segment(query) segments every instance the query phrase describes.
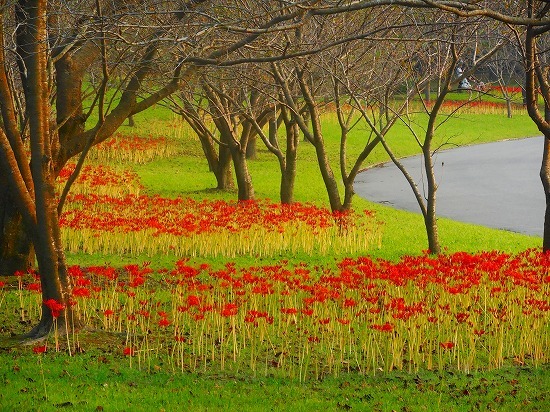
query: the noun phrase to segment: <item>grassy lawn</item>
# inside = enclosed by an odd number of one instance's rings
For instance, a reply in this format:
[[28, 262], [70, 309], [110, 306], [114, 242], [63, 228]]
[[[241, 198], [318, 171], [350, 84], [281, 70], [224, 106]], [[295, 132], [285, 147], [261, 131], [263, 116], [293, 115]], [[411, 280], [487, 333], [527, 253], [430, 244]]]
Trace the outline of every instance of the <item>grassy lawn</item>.
[[[4, 290], [0, 289], [0, 378], [4, 388], [0, 392], [0, 411], [54, 411], [58, 410], [107, 411], [218, 411], [317, 411], [468, 411], [479, 410], [502, 411], [544, 411], [550, 408], [550, 371], [547, 364], [536, 366], [509, 358], [503, 367], [489, 370], [480, 366], [467, 373], [452, 367], [429, 370], [374, 370], [364, 374], [352, 369], [307, 378], [291, 377], [273, 365], [264, 365], [255, 372], [241, 364], [221, 370], [213, 363], [197, 369], [187, 368], [182, 372], [172, 356], [127, 357], [119, 350], [127, 341], [127, 334], [88, 330], [82, 333], [77, 351], [68, 356], [66, 350], [35, 354], [32, 347], [14, 346], [9, 335], [25, 332], [36, 318], [36, 298], [19, 298], [16, 282], [12, 279]], [[198, 199], [234, 201], [236, 192], [215, 192], [215, 180], [202, 156], [199, 143], [175, 117], [159, 107], [136, 118], [137, 128], [122, 127], [121, 134], [167, 139], [167, 144], [175, 147], [168, 157], [157, 157], [141, 163], [131, 163], [115, 158], [105, 164], [115, 168], [130, 169], [138, 175], [144, 193], [173, 198], [179, 196]], [[382, 226], [380, 244], [353, 255], [342, 253], [321, 254], [300, 252], [292, 255], [282, 253], [261, 259], [251, 254], [229, 259], [238, 267], [257, 265], [274, 265], [283, 260], [293, 263], [305, 262], [312, 267], [362, 255], [396, 261], [406, 255], [419, 256], [427, 243], [421, 216], [375, 204], [356, 196], [353, 207], [357, 210], [372, 210]], [[525, 113], [508, 120], [504, 114], [464, 114], [445, 123], [439, 128], [438, 141], [446, 147], [537, 135], [537, 131]], [[472, 253], [491, 250], [515, 253], [540, 246], [542, 239], [440, 219], [441, 243], [447, 253], [463, 251]], [[69, 264], [84, 267], [108, 264], [118, 268], [126, 265], [146, 263], [151, 269], [172, 268], [181, 257], [169, 252], [151, 255], [130, 253], [122, 250], [111, 254], [71, 252], [67, 254]], [[296, 200], [327, 208], [328, 201], [310, 144], [301, 141], [296, 184]], [[259, 145], [258, 159], [249, 163], [257, 198], [278, 200], [279, 175], [275, 158]], [[403, 126], [397, 126], [388, 137], [398, 156], [413, 155], [419, 150]], [[327, 114], [324, 120], [325, 134], [336, 172], [338, 137], [335, 121]], [[359, 127], [351, 133], [348, 151], [351, 157], [360, 151], [365, 142], [366, 130]], [[220, 269], [230, 260], [223, 257], [190, 259], [192, 265], [207, 264]], [[379, 147], [366, 162], [365, 166], [387, 161], [387, 156]], [[21, 319], [18, 306], [29, 308], [27, 318]], [[178, 297], [166, 293], [167, 306]], [[423, 119], [419, 117], [415, 128], [420, 132]], [[89, 314], [90, 319], [100, 319], [100, 313]], [[161, 277], [156, 275], [151, 281], [161, 284]], [[162, 351], [153, 345], [149, 351]]]

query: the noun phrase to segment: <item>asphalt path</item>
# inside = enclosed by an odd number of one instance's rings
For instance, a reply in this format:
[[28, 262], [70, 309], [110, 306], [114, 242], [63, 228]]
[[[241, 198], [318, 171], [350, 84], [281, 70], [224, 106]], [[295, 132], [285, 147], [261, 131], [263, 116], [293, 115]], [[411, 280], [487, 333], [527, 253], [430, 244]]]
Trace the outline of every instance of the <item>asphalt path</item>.
[[[537, 137], [462, 147], [438, 152], [434, 158], [434, 168], [438, 185], [436, 200], [436, 215], [464, 222], [531, 235], [542, 236], [545, 205], [544, 194], [539, 174], [542, 159], [543, 137]], [[354, 184], [355, 191], [360, 197], [397, 208], [420, 213], [420, 209], [410, 187], [402, 174], [393, 163], [389, 162], [382, 165], [370, 168], [358, 174]], [[422, 193], [426, 193], [422, 158], [418, 156], [402, 159], [402, 163], [416, 181]]]

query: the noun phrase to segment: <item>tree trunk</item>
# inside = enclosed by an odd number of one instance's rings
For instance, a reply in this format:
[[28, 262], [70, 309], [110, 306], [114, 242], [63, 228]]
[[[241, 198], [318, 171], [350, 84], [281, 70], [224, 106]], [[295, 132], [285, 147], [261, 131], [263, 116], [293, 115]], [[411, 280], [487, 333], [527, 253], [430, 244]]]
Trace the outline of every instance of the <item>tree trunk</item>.
[[[50, 124], [50, 107], [46, 21], [47, 2], [43, 0], [20, 0], [20, 8], [29, 12], [17, 15], [22, 22], [17, 33], [20, 49], [20, 55], [28, 74], [25, 90], [26, 109], [29, 119], [31, 169], [34, 186], [34, 202], [21, 212], [25, 214], [25, 225], [30, 232], [35, 250], [42, 289], [43, 308], [40, 323], [27, 335], [34, 338], [42, 336], [51, 332], [54, 325], [54, 318], [59, 318], [58, 327], [66, 326], [67, 314], [71, 312], [69, 304], [72, 290], [67, 273], [60, 233], [55, 190], [55, 181], [56, 175], [53, 154], [58, 136]], [[47, 302], [54, 302], [59, 306], [56, 312], [48, 306]]]
[[546, 202], [543, 236], [543, 251], [550, 251], [550, 145], [549, 136], [547, 137], [545, 136], [544, 142], [544, 146], [542, 163], [540, 171], [540, 176], [544, 190]]
[[512, 105], [510, 96], [506, 96], [506, 100], [507, 114], [507, 118], [512, 118]]
[[[436, 199], [437, 183], [435, 179], [435, 175], [433, 169], [433, 161], [429, 142], [425, 142], [423, 149], [424, 160], [428, 191], [428, 195], [426, 207], [426, 213], [424, 217], [426, 230], [428, 239], [428, 247], [431, 254], [439, 254], [441, 250], [438, 233], [438, 229], [436, 211]], [[431, 143], [431, 138], [429, 140]]]
[[246, 151], [246, 155], [247, 159], [252, 160], [258, 159], [257, 158], [257, 137], [258, 136], [254, 135], [250, 137], [248, 141]]
[[427, 208], [427, 213], [424, 218], [428, 241], [429, 254], [441, 254], [441, 248], [439, 240], [438, 232], [437, 217], [435, 211], [435, 198], [432, 202], [428, 201]]
[[238, 148], [231, 148], [231, 152], [235, 174], [237, 182], [238, 190], [238, 200], [252, 200], [255, 198], [254, 189], [252, 184], [252, 180], [249, 172], [247, 163], [246, 154], [244, 151], [238, 150]]
[[233, 189], [235, 185], [234, 182], [231, 165], [231, 153], [227, 147], [220, 146], [219, 153], [216, 170], [214, 172], [217, 182], [217, 190], [228, 190]]
[[25, 272], [34, 265], [34, 256], [32, 243], [28, 236], [22, 221], [22, 216], [18, 211], [13, 198], [8, 187], [2, 182], [6, 182], [2, 176], [0, 189], [0, 275], [13, 275], [16, 271]]
[[[294, 200], [294, 189], [297, 166], [297, 148], [299, 141], [299, 129], [297, 123], [294, 121], [289, 120], [285, 113], [284, 121], [286, 130], [286, 152], [284, 164], [281, 167], [281, 175], [280, 198], [281, 203], [286, 204], [291, 204]], [[271, 132], [271, 128], [275, 129], [274, 133], [276, 133], [276, 121], [274, 121], [272, 126], [270, 123], [270, 134]]]
[[[39, 322], [26, 336], [32, 338], [44, 336], [52, 332], [55, 326], [59, 330], [73, 329], [80, 326], [72, 311], [70, 300], [72, 293], [72, 286], [68, 275], [66, 262], [60, 235], [56, 197], [50, 193], [46, 196], [47, 204], [44, 219], [40, 221], [33, 237], [42, 288], [42, 315]], [[62, 309], [56, 314], [46, 302], [53, 300], [61, 305]]]

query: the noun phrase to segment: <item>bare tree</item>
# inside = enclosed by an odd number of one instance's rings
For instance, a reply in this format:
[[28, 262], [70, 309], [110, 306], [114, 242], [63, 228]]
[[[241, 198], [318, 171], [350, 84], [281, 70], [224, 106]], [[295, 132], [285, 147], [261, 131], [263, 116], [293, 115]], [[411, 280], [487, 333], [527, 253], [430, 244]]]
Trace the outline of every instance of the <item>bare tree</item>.
[[[422, 18], [424, 23], [411, 26], [406, 35], [416, 39], [408, 53], [412, 57], [420, 54], [428, 69], [420, 72], [414, 68], [414, 59], [409, 59], [411, 66], [406, 87], [417, 95], [421, 110], [420, 114], [413, 108], [397, 114], [421, 150], [423, 169], [423, 182], [417, 182], [406, 169], [394, 153], [388, 140], [382, 137], [382, 144], [393, 162], [403, 174], [410, 186], [421, 211], [424, 220], [430, 253], [437, 254], [441, 252], [436, 210], [436, 196], [438, 184], [434, 169], [434, 158], [439, 151], [452, 143], [451, 139], [442, 138], [436, 139], [439, 127], [457, 114], [460, 108], [446, 111], [443, 106], [449, 93], [458, 89], [462, 81], [470, 76], [503, 46], [501, 41], [491, 44], [489, 35], [485, 50], [481, 53], [475, 41], [477, 26], [475, 22], [465, 25], [453, 18], [445, 15], [438, 16], [425, 12]], [[426, 100], [423, 92], [426, 83], [437, 83], [437, 91], [435, 99], [431, 102]], [[465, 101], [461, 107], [467, 105], [473, 97], [470, 93], [470, 99]], [[434, 32], [438, 37], [434, 39]], [[465, 67], [461, 68], [462, 63]]]
[[215, 131], [214, 123], [212, 120], [212, 116], [208, 109], [208, 104], [205, 98], [200, 92], [200, 87], [193, 87], [186, 91], [168, 98], [170, 109], [181, 116], [184, 121], [191, 127], [199, 139], [204, 154], [209, 166], [209, 170], [214, 174], [217, 184], [216, 189], [225, 191], [233, 189], [235, 185], [231, 165], [231, 154], [227, 144], [221, 142]]
[[[434, 1], [424, 1], [427, 5], [453, 13], [460, 17], [467, 18], [471, 16], [482, 17], [502, 23], [514, 33], [516, 43], [521, 52], [525, 76], [525, 102], [529, 115], [538, 128], [545, 137], [540, 175], [546, 199], [546, 206], [543, 237], [543, 251], [550, 251], [550, 103], [550, 84], [549, 73], [550, 67], [544, 52], [547, 48], [547, 35], [550, 28], [550, 2], [538, 0], [525, 0], [510, 4], [494, 1], [477, 4], [465, 4], [460, 6], [448, 4], [440, 4]], [[539, 94], [543, 102], [543, 109], [539, 105]]]

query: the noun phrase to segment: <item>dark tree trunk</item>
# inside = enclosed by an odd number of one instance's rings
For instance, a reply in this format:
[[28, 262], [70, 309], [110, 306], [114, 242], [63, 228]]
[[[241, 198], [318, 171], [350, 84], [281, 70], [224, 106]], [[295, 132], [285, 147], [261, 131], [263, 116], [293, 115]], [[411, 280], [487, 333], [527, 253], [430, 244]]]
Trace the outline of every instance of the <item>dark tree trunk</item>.
[[16, 271], [25, 272], [34, 265], [34, 256], [32, 243], [28, 236], [22, 221], [22, 217], [17, 208], [13, 197], [5, 183], [4, 177], [2, 177], [0, 187], [0, 275], [13, 275]]
[[540, 176], [544, 190], [545, 197], [546, 201], [545, 216], [544, 220], [543, 243], [543, 251], [550, 251], [550, 142], [547, 136], [544, 140], [544, 146], [542, 163], [540, 171]]
[[[36, 251], [36, 255], [42, 288], [42, 316], [39, 322], [27, 336], [31, 338], [40, 337], [53, 332], [54, 325], [59, 330], [72, 329], [79, 326], [77, 319], [75, 319], [69, 302], [72, 294], [72, 287], [68, 273], [60, 235], [56, 196], [54, 191], [55, 179], [53, 173], [51, 178], [46, 179], [43, 190], [39, 189], [44, 195], [44, 210], [33, 233], [33, 243]], [[44, 303], [52, 299], [64, 306], [55, 319], [51, 308]]]
[[[538, 36], [546, 33], [546, 30], [540, 29], [541, 31], [532, 26], [528, 26], [526, 31], [525, 44], [525, 60], [526, 72], [525, 95], [524, 100], [529, 115], [538, 128], [545, 137], [543, 156], [540, 172], [540, 176], [544, 189], [546, 204], [543, 235], [543, 251], [547, 252], [550, 251], [550, 169], [549, 160], [550, 150], [549, 146], [550, 132], [550, 83], [548, 77], [548, 72], [541, 65], [537, 43]], [[540, 91], [544, 99], [544, 114], [542, 113], [538, 104], [538, 97]], [[529, 10], [529, 16], [532, 16], [532, 10]]]

